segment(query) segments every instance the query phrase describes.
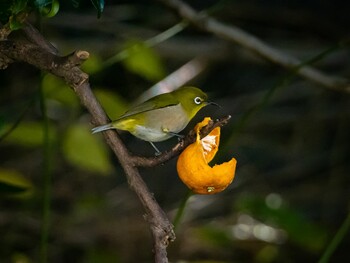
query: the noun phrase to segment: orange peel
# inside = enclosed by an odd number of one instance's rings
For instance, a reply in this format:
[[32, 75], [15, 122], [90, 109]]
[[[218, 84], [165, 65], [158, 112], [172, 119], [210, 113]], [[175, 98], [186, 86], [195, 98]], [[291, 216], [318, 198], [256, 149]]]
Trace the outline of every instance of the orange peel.
[[236, 165], [236, 159], [234, 158], [227, 162], [212, 167], [208, 164], [215, 156], [218, 150], [220, 138], [220, 127], [217, 127], [210, 132], [206, 137], [200, 139], [200, 131], [202, 127], [206, 126], [211, 119], [207, 116], [204, 120], [196, 125], [195, 129], [197, 136], [195, 142], [187, 147], [180, 155], [177, 162], [177, 170], [180, 178], [194, 193], [201, 194], [214, 194], [223, 191], [234, 180]]

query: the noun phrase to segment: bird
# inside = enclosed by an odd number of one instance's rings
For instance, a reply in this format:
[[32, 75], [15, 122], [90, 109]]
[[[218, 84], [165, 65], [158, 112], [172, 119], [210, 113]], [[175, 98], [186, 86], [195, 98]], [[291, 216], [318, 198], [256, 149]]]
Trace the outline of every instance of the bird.
[[192, 118], [196, 115], [199, 110], [210, 104], [217, 105], [217, 104], [208, 100], [208, 95], [198, 88], [190, 86], [186, 86], [170, 92], [157, 95], [144, 102], [133, 107], [118, 118], [107, 124], [95, 127], [92, 130], [92, 134], [112, 129], [127, 131], [139, 139], [149, 142], [156, 151], [156, 155], [161, 153], [153, 143], [164, 141], [174, 136], [182, 137], [179, 134], [188, 124]]

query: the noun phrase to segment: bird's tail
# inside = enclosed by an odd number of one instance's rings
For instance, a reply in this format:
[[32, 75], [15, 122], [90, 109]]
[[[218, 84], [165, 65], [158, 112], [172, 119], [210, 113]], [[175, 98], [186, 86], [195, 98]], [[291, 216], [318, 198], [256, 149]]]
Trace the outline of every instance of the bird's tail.
[[94, 127], [92, 130], [93, 135], [95, 133], [96, 133], [107, 130], [111, 129], [115, 129], [115, 127], [113, 127], [112, 123], [110, 123], [105, 125]]

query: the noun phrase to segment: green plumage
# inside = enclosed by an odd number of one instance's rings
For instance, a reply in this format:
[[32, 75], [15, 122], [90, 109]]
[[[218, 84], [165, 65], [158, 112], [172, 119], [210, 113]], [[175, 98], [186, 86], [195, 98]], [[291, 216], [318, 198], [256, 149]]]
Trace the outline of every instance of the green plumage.
[[128, 131], [135, 136], [145, 141], [154, 142], [166, 140], [178, 133], [186, 127], [188, 123], [202, 107], [208, 105], [207, 99], [207, 95], [199, 89], [194, 87], [184, 87], [169, 93], [165, 93], [154, 97], [132, 108], [120, 117], [109, 124], [93, 128], [93, 133], [99, 132], [110, 129], [116, 129]]

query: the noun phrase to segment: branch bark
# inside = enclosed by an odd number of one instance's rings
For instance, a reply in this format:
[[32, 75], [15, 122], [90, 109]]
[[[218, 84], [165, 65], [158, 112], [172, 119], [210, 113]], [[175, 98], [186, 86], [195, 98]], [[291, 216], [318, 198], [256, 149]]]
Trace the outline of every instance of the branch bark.
[[181, 17], [202, 30], [213, 34], [228, 41], [239, 45], [246, 49], [251, 51], [271, 62], [279, 65], [289, 70], [294, 71], [301, 76], [311, 81], [329, 89], [350, 93], [350, 85], [349, 80], [342, 78], [328, 75], [308, 65], [303, 65], [301, 61], [270, 46], [258, 38], [246, 32], [239, 28], [232, 25], [227, 25], [209, 16], [202, 12], [198, 12], [191, 7], [186, 3], [180, 0], [157, 0], [175, 12]]
[[[112, 130], [104, 132], [104, 136], [108, 144], [118, 159], [126, 175], [130, 188], [135, 191], [143, 206], [146, 212], [145, 218], [149, 224], [154, 242], [154, 246], [155, 262], [168, 262], [166, 249], [169, 243], [170, 242], [175, 240], [175, 234], [173, 230], [173, 227], [166, 215], [159, 205], [143, 180], [136, 166], [130, 161], [133, 157], [127, 149], [116, 132]], [[81, 85], [73, 88], [83, 104], [88, 110], [93, 118], [93, 123], [100, 125], [108, 122], [108, 118], [92, 92], [88, 83], [86, 82]]]
[[[23, 30], [34, 43], [22, 42], [17, 42], [13, 40], [0, 40], [0, 68], [4, 69], [11, 63], [18, 61], [25, 62], [39, 69], [53, 74], [65, 80], [73, 89], [83, 105], [88, 110], [92, 117], [92, 122], [96, 125], [106, 124], [109, 120], [106, 114], [94, 95], [90, 87], [89, 80], [89, 76], [81, 70], [79, 66], [89, 57], [89, 53], [85, 51], [77, 51], [67, 56], [62, 57], [57, 55], [57, 50], [50, 45], [40, 34], [38, 31], [27, 25], [28, 29]], [[124, 171], [130, 187], [137, 195], [144, 208], [146, 213], [145, 218], [149, 224], [154, 242], [154, 246], [155, 262], [160, 263], [168, 262], [166, 249], [170, 241], [175, 240], [175, 234], [171, 223], [164, 212], [159, 205], [143, 180], [139, 172], [137, 167], [153, 167], [167, 161], [176, 156], [186, 147], [191, 143], [195, 141], [195, 132], [191, 131], [185, 138], [170, 150], [156, 157], [149, 158], [132, 155], [125, 146], [116, 132], [111, 129], [103, 133], [107, 143], [112, 150], [119, 161]], [[225, 125], [231, 117], [230, 115], [218, 120], [212, 121], [206, 126], [201, 129], [201, 136], [203, 137], [216, 127]]]
[[8, 65], [10, 63], [17, 61], [21, 61], [33, 65], [42, 70], [53, 74], [63, 79], [71, 86], [76, 87], [88, 80], [88, 75], [80, 70], [79, 66], [89, 57], [89, 53], [85, 51], [77, 51], [65, 57], [61, 57], [47, 51], [43, 48], [31, 43], [23, 42], [18, 42], [11, 40], [0, 41], [0, 68], [5, 69]]
[[[41, 46], [36, 45], [41, 41], [35, 44], [24, 42], [19, 43], [11, 40], [0, 41], [0, 68], [4, 69], [11, 63], [18, 61], [25, 62], [37, 68], [51, 73], [62, 78], [72, 87], [76, 94], [92, 116], [93, 121], [96, 125], [103, 124], [108, 122], [108, 118], [93, 93], [90, 87], [88, 75], [82, 71], [79, 67], [88, 57], [89, 53], [85, 51], [77, 51], [65, 57], [61, 57], [53, 53], [51, 48], [45, 45]], [[126, 148], [117, 133], [113, 131], [108, 131], [103, 134], [107, 143], [113, 151], [125, 172], [130, 188], [136, 193], [142, 204], [146, 213], [145, 218], [149, 223], [154, 242], [154, 246], [155, 262], [161, 263], [168, 262], [166, 249], [170, 241], [175, 240], [175, 234], [171, 223], [164, 212], [159, 205], [143, 180], [136, 166], [130, 160], [132, 156]], [[39, 32], [31, 31], [36, 34]]]
[[[135, 166], [142, 167], [153, 167], [163, 163], [167, 161], [180, 154], [185, 148], [196, 140], [196, 134], [194, 130], [191, 130], [184, 139], [183, 139], [171, 149], [165, 152], [158, 156], [154, 157], [132, 156], [130, 160], [132, 161]], [[201, 138], [207, 136], [214, 128], [218, 127], [222, 127], [227, 124], [231, 117], [230, 115], [221, 118], [214, 121], [212, 119], [206, 126], [202, 128], [200, 132]]]

